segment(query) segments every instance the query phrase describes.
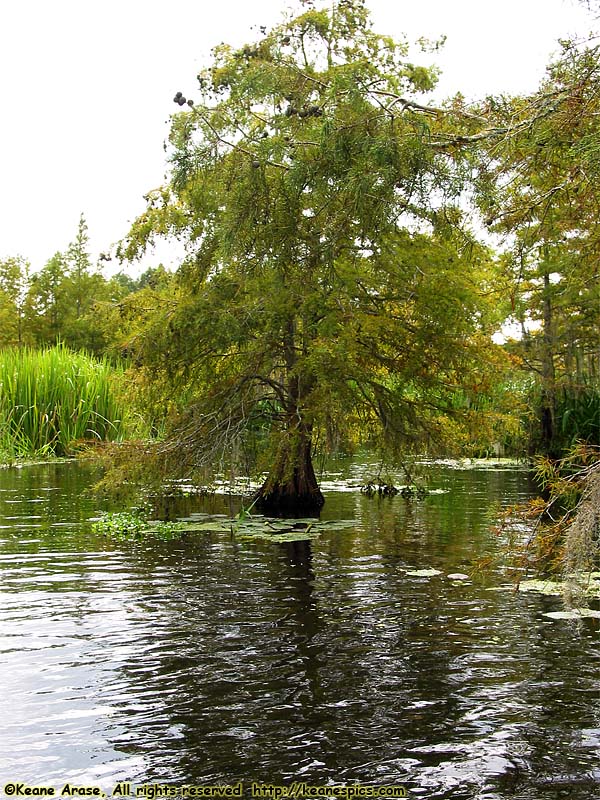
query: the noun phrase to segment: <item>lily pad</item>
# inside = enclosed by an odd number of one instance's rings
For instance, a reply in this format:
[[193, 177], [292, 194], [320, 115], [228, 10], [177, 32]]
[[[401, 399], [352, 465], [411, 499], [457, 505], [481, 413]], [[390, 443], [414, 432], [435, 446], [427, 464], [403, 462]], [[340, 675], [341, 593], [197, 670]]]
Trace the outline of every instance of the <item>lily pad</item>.
[[407, 576], [416, 577], [431, 577], [442, 574], [442, 571], [432, 568], [427, 569], [404, 570]]
[[357, 525], [356, 521], [352, 520], [327, 520], [314, 524], [316, 529], [325, 533], [343, 531], [343, 530], [356, 529]]
[[300, 532], [291, 532], [278, 534], [265, 531], [253, 531], [253, 532], [237, 534], [236, 538], [241, 541], [251, 541], [262, 540], [277, 543], [291, 542], [310, 541], [319, 537], [322, 533], [318, 532], [310, 532], [309, 534]]
[[470, 580], [470, 576], [464, 573], [452, 573], [447, 575], [447, 579], [454, 581], [468, 581]]
[[181, 531], [190, 533], [201, 532], [223, 532], [230, 531], [231, 527], [231, 522], [226, 519], [221, 520], [212, 520], [196, 522], [184, 522], [176, 523]]
[[304, 541], [317, 538], [326, 532], [356, 527], [356, 523], [352, 520], [327, 520], [322, 522], [316, 519], [288, 519], [252, 518], [239, 523], [233, 523], [234, 532], [237, 538], [243, 540], [261, 539], [276, 542]]
[[577, 608], [566, 611], [545, 612], [542, 616], [552, 619], [561, 620], [570, 620], [584, 618], [600, 618], [600, 611], [587, 608]]
[[488, 588], [487, 591], [517, 591], [528, 593], [536, 593], [551, 596], [563, 596], [570, 593], [580, 594], [589, 598], [600, 598], [600, 582], [594, 579], [595, 573], [570, 576], [567, 580], [563, 581], [546, 579], [534, 579], [522, 581], [518, 584], [505, 584], [501, 586]]
[[158, 520], [147, 520], [134, 512], [124, 512], [103, 515], [100, 519], [94, 521], [94, 528], [97, 532], [116, 538], [144, 538], [148, 536], [159, 538], [174, 538], [192, 533], [232, 533], [241, 540], [261, 539], [275, 542], [304, 541], [319, 537], [323, 532], [353, 528], [357, 523], [353, 520], [327, 520], [322, 522], [315, 518], [295, 519], [271, 518], [248, 515], [241, 518], [232, 518], [225, 516], [209, 516], [172, 522], [166, 522]]
[[523, 581], [518, 585], [518, 590], [522, 592], [534, 592], [546, 595], [553, 595], [560, 596], [564, 594], [565, 588], [565, 584], [561, 582], [557, 582], [549, 580], [532, 579], [532, 580]]

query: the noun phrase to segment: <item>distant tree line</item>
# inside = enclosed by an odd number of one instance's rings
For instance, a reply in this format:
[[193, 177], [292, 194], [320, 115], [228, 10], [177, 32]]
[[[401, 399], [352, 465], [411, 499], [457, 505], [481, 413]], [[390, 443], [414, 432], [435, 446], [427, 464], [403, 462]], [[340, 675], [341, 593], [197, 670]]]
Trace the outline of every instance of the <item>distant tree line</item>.
[[74, 350], [85, 350], [98, 356], [114, 351], [115, 339], [109, 323], [113, 309], [129, 294], [150, 285], [168, 280], [169, 274], [163, 267], [150, 268], [136, 280], [122, 271], [108, 278], [103, 275], [99, 264], [93, 264], [90, 254], [88, 228], [83, 213], [78, 224], [75, 238], [63, 252], [56, 252], [39, 271], [33, 271], [29, 262], [23, 256], [11, 256], [0, 259], [0, 347], [46, 347], [61, 343]]

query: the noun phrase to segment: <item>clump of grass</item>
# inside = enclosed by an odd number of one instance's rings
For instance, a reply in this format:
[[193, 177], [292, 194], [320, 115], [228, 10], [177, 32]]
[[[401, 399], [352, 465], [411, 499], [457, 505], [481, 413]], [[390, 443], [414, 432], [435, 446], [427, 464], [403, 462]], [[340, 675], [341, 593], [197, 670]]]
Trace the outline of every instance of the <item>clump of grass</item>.
[[81, 352], [72, 352], [61, 345], [50, 349], [40, 350], [26, 348], [0, 350], [0, 451], [13, 458], [23, 458], [68, 455], [76, 442], [122, 439], [125, 432], [125, 408], [116, 400], [111, 388], [111, 379], [114, 369], [107, 361], [99, 361]]

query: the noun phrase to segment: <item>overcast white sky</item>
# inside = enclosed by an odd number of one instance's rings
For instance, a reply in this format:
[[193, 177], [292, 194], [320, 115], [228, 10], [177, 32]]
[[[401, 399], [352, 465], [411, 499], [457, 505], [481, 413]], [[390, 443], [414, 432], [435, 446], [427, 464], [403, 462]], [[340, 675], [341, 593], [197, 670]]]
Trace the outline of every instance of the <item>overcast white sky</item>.
[[[289, 0], [91, 0], [0, 0], [0, 77], [2, 120], [0, 129], [0, 257], [21, 254], [38, 270], [56, 250], [64, 250], [75, 234], [80, 212], [86, 215], [94, 258], [126, 234], [129, 223], [144, 209], [143, 194], [163, 182], [166, 166], [163, 148], [175, 91], [194, 97], [198, 69], [207, 62], [210, 48], [223, 40], [236, 45], [253, 38], [249, 27], [276, 23]], [[499, 92], [526, 92], [535, 88], [560, 37], [587, 33], [594, 21], [575, 0], [369, 0], [376, 28], [393, 36], [448, 36], [443, 54], [435, 59], [445, 72], [440, 86], [445, 96], [459, 91], [471, 98]]]

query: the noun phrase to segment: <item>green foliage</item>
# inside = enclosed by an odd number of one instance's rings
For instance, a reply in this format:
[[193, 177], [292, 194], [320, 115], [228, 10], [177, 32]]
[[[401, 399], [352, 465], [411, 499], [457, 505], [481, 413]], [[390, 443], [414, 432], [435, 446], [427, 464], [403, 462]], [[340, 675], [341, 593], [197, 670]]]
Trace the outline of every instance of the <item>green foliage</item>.
[[29, 323], [33, 331], [37, 344], [53, 345], [59, 342], [72, 313], [72, 305], [70, 301], [67, 280], [67, 266], [64, 256], [57, 251], [40, 271], [32, 275], [28, 293], [28, 297], [32, 313]]
[[128, 511], [124, 512], [108, 512], [101, 515], [100, 518], [94, 521], [92, 528], [95, 533], [117, 539], [122, 538], [138, 538], [147, 527], [147, 520], [141, 515], [134, 511]]
[[91, 270], [91, 260], [87, 248], [89, 243], [88, 228], [83, 214], [81, 213], [76, 237], [67, 250], [65, 257], [71, 279], [74, 304], [74, 313], [75, 319], [79, 319], [82, 315], [84, 308], [89, 302], [89, 297], [87, 291], [87, 285]]
[[30, 267], [29, 263], [21, 257], [17, 256], [0, 260], [0, 347], [11, 346], [16, 346], [29, 342], [29, 333], [26, 329], [25, 324], [27, 303], [26, 298], [26, 290]]
[[325, 449], [366, 438], [383, 447], [439, 447], [454, 441], [465, 416], [450, 400], [458, 388], [486, 383], [489, 364], [496, 373], [508, 364], [490, 340], [496, 314], [492, 297], [493, 269], [489, 251], [477, 243], [464, 224], [458, 201], [471, 167], [458, 151], [449, 153], [449, 137], [475, 125], [458, 100], [445, 110], [422, 106], [421, 95], [435, 86], [436, 72], [410, 63], [407, 44], [373, 32], [363, 2], [345, 0], [329, 11], [310, 9], [236, 51], [224, 45], [214, 50], [212, 65], [198, 76], [201, 99], [172, 120], [170, 183], [150, 194], [146, 212], [136, 221], [120, 253], [135, 259], [157, 236], [174, 235], [186, 242], [188, 258], [166, 291], [158, 287], [121, 305], [131, 314], [128, 344], [148, 378], [184, 398], [172, 419], [169, 447], [174, 467], [183, 470], [220, 464], [254, 446], [259, 438], [268, 445], [269, 489], [301, 479], [300, 462], [315, 445]]
[[63, 343], [73, 350], [85, 350], [100, 356], [118, 344], [114, 330], [106, 323], [113, 307], [129, 293], [139, 288], [145, 280], [151, 280], [153, 271], [160, 275], [165, 269], [150, 270], [138, 282], [120, 272], [108, 280], [92, 264], [88, 249], [87, 227], [83, 214], [80, 219], [76, 237], [64, 253], [56, 252], [40, 270], [32, 272], [29, 264], [22, 257], [11, 257], [0, 261], [0, 347], [15, 346], [52, 346]]
[[168, 540], [180, 537], [186, 530], [184, 524], [161, 521], [149, 521], [145, 515], [137, 511], [127, 511], [123, 512], [107, 512], [94, 522], [92, 526], [94, 533], [118, 540], [142, 539], [149, 537]]
[[592, 445], [600, 446], [600, 387], [590, 386], [581, 386], [578, 390], [564, 388], [559, 394], [557, 401], [557, 418], [559, 425], [558, 434], [562, 440], [565, 451], [580, 441]]
[[28, 457], [41, 454], [64, 455], [72, 452], [77, 443], [119, 439], [126, 433], [125, 408], [116, 402], [110, 380], [115, 370], [106, 361], [100, 362], [82, 353], [73, 353], [62, 346], [46, 350], [22, 349], [5, 349], [0, 352], [0, 450], [13, 457]]
[[535, 376], [539, 387], [537, 411], [539, 422], [533, 441], [534, 447], [557, 456], [577, 438], [593, 436], [589, 422], [595, 416], [593, 395], [580, 387], [598, 384], [598, 330], [600, 326], [600, 295], [598, 205], [600, 134], [600, 96], [597, 88], [600, 75], [600, 47], [563, 43], [563, 53], [549, 68], [548, 76], [537, 91], [528, 97], [489, 101], [482, 111], [495, 117], [497, 126], [479, 151], [479, 203], [489, 226], [511, 243], [501, 263], [507, 294], [511, 301], [511, 314], [524, 331], [521, 343], [512, 349], [521, 356], [525, 369]]
[[[581, 576], [598, 569], [600, 562], [600, 448], [581, 442], [573, 445], [562, 459], [554, 460], [544, 457], [538, 459], [536, 466], [536, 480], [543, 494], [519, 510], [518, 522], [524, 518], [531, 521], [529, 534], [526, 539], [515, 536], [510, 541], [510, 549], [513, 560], [521, 573], [532, 570], [538, 574], [550, 574], [563, 573], [568, 580], [574, 577], [577, 584], [581, 582]], [[509, 520], [508, 529], [518, 533]]]

